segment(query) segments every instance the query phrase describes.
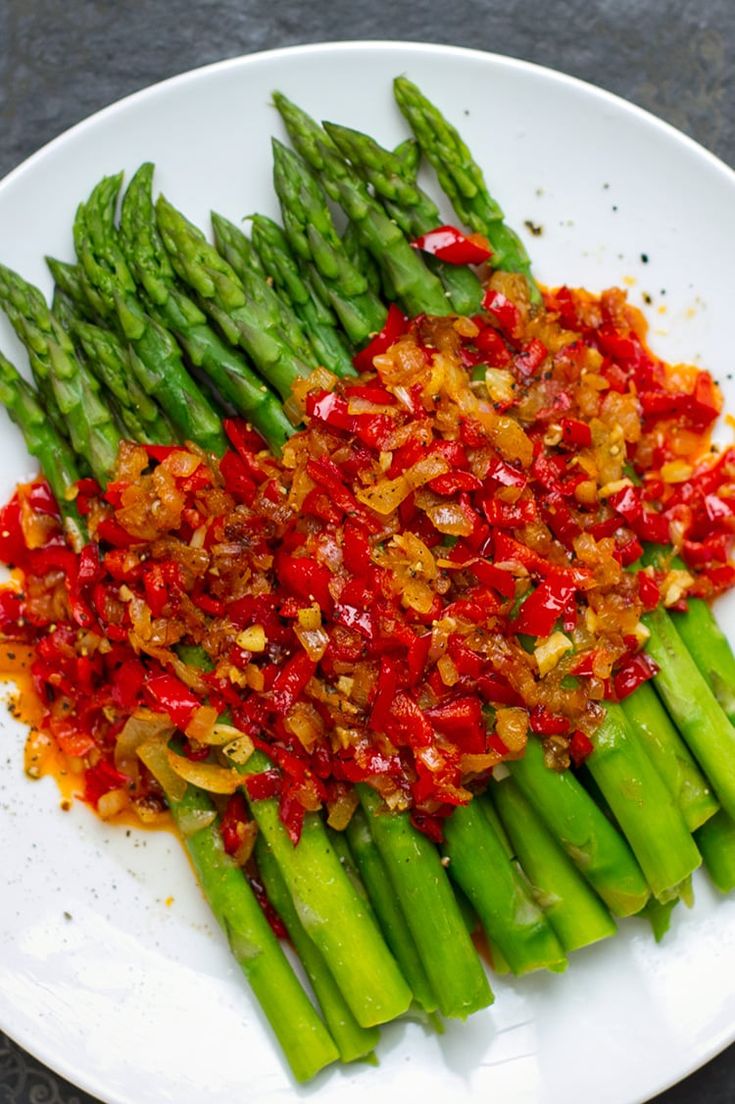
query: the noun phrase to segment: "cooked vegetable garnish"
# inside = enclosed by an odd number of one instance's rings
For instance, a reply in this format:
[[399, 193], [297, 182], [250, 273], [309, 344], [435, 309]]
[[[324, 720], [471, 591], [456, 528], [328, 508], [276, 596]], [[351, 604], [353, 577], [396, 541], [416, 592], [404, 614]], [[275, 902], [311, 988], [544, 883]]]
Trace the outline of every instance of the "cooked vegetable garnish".
[[[79, 797], [105, 819], [131, 814], [147, 825], [175, 821], [209, 901], [298, 1081], [333, 1061], [367, 1057], [378, 1042], [377, 1026], [409, 1012], [464, 1018], [494, 1000], [477, 947], [504, 971], [564, 970], [568, 953], [615, 933], [615, 918], [645, 912], [660, 937], [702, 860], [723, 893], [735, 887], [735, 658], [707, 603], [734, 583], [735, 450], [709, 446], [722, 398], [707, 371], [662, 363], [646, 345], [644, 320], [619, 291], [539, 290], [526, 256], [460, 136], [413, 84], [399, 77], [395, 95], [416, 136], [391, 153], [357, 130], [315, 122], [280, 93], [274, 99], [298, 152], [274, 141], [274, 179], [285, 225], [252, 215], [252, 238], [222, 215], [213, 215], [214, 245], [167, 199], [153, 197], [153, 165], [141, 165], [124, 194], [119, 229], [114, 214], [122, 177], [105, 177], [78, 210], [74, 228], [78, 264], [48, 261], [57, 288], [51, 310], [39, 290], [0, 266], [0, 304], [29, 351], [35, 388], [0, 355], [0, 397], [43, 470], [0, 510], [0, 558], [17, 572], [0, 591], [1, 638], [30, 647], [41, 733], [79, 785]], [[424, 152], [465, 226], [446, 225], [415, 177]], [[327, 1022], [318, 1017], [276, 941], [289, 935]], [[349, 226], [338, 234], [328, 199], [342, 206]]]

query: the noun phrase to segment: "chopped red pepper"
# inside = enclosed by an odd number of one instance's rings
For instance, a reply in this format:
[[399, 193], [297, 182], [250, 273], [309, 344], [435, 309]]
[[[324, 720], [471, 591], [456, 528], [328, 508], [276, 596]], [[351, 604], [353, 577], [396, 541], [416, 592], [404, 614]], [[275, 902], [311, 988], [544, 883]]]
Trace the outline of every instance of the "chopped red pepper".
[[520, 328], [521, 320], [520, 312], [514, 303], [502, 293], [493, 289], [488, 289], [484, 295], [482, 304], [484, 309], [492, 315], [501, 331], [510, 337], [514, 337]]
[[575, 730], [569, 744], [569, 752], [573, 762], [576, 767], [580, 767], [591, 754], [594, 750], [594, 745], [592, 741], [585, 733], [580, 730]]
[[183, 730], [187, 727], [195, 711], [200, 707], [201, 703], [192, 691], [181, 680], [171, 673], [162, 673], [147, 680], [144, 687], [145, 695], [155, 711], [166, 713], [176, 727]]
[[452, 225], [442, 225], [418, 237], [412, 244], [422, 251], [430, 254], [447, 263], [457, 265], [480, 265], [492, 256], [492, 251], [486, 239], [478, 235], [467, 235]]
[[614, 689], [617, 700], [622, 700], [630, 695], [644, 682], [652, 678], [656, 673], [657, 669], [655, 664], [646, 654], [640, 653], [628, 660], [622, 668], [614, 675], [613, 682]]
[[555, 575], [549, 575], [525, 600], [513, 625], [514, 632], [540, 637], [549, 636], [557, 621], [567, 612], [575, 594], [576, 587], [565, 578]]
[[358, 372], [366, 372], [372, 370], [374, 357], [385, 353], [407, 330], [407, 320], [400, 310], [395, 304], [391, 304], [383, 328], [368, 344], [353, 357], [353, 363]]

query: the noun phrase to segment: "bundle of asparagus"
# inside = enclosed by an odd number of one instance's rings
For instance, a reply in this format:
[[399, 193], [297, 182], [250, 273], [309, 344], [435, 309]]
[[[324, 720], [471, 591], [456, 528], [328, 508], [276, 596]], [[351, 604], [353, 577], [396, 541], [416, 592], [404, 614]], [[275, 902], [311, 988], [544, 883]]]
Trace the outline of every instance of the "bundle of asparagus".
[[[281, 949], [241, 868], [223, 851], [218, 818], [208, 796], [190, 785], [183, 797], [169, 794], [169, 803], [206, 895], [297, 1079], [307, 1080], [338, 1057], [346, 1062], [372, 1054], [378, 1025], [413, 1010], [462, 1018], [492, 1002], [492, 992], [469, 934], [479, 917], [496, 963], [518, 974], [541, 968], [563, 970], [569, 952], [614, 934], [615, 919], [686, 897], [691, 874], [703, 859], [716, 885], [725, 893], [735, 887], [735, 658], [706, 603], [692, 598], [685, 612], [671, 615], [659, 608], [647, 615], [648, 647], [659, 672], [620, 705], [608, 703], [584, 774], [548, 770], [540, 744], [531, 739], [525, 755], [497, 773], [487, 792], [449, 816], [441, 851], [412, 825], [408, 813], [385, 814], [376, 791], [360, 783], [358, 807], [344, 834], [329, 830], [319, 813], [307, 813], [299, 845], [292, 844], [273, 798], [245, 796], [258, 829], [258, 872], [305, 969], [322, 1014], [318, 1016]], [[234, 411], [250, 420], [277, 454], [295, 428], [285, 413], [294, 386], [322, 363], [336, 376], [353, 375], [352, 355], [385, 325], [391, 299], [410, 315], [472, 314], [480, 309], [483, 289], [473, 268], [425, 258], [409, 243], [438, 225], [438, 208], [416, 182], [418, 152], [428, 159], [462, 222], [491, 242], [496, 267], [525, 276], [531, 302], [541, 302], [524, 247], [488, 191], [480, 169], [455, 130], [408, 79], [395, 80], [396, 98], [416, 137], [392, 152], [348, 127], [317, 123], [279, 93], [274, 98], [296, 151], [274, 142], [274, 184], [282, 207], [283, 227], [260, 215], [252, 218], [252, 241], [222, 216], [213, 215], [214, 246], [164, 196], [153, 202], [151, 164], [142, 165], [124, 193], [119, 228], [114, 221], [121, 177], [104, 178], [79, 208], [74, 227], [77, 264], [48, 260], [56, 287], [51, 311], [39, 291], [0, 265], [0, 304], [29, 352], [35, 388], [0, 356], [0, 397], [50, 483], [75, 548], [84, 544], [85, 530], [71, 488], [89, 470], [103, 487], [112, 479], [120, 437], [150, 444], [187, 440], [218, 456], [226, 447], [219, 410]], [[241, 769], [246, 777], [272, 765], [257, 751]], [[342, 207], [349, 227], [340, 237], [327, 198]]]

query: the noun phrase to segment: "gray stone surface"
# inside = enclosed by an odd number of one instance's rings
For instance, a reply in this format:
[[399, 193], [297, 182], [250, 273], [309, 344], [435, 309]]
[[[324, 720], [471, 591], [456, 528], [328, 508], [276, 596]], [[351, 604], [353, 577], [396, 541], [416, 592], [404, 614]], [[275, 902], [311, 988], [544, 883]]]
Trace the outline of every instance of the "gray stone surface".
[[[527, 0], [375, 0], [359, 6], [350, 0], [336, 0], [320, 5], [301, 0], [97, 0], [0, 0], [0, 177], [50, 139], [89, 114], [131, 92], [176, 73], [226, 57], [297, 43], [351, 39], [396, 39], [441, 42], [476, 47], [531, 60], [589, 80], [643, 106], [682, 129], [731, 164], [735, 162], [735, 4], [728, 0], [562, 0], [544, 4]], [[95, 1104], [90, 1098], [48, 1072], [0, 1033], [0, 1103], [13, 1104]], [[735, 1099], [735, 1047], [658, 1099], [658, 1104], [731, 1104]]]

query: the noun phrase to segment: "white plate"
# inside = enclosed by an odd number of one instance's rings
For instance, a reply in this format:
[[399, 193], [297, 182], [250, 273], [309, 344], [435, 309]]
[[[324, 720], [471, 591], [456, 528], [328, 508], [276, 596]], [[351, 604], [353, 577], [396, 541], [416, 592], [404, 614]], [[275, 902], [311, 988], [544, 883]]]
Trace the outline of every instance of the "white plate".
[[[170, 836], [110, 830], [81, 807], [64, 814], [53, 781], [30, 784], [22, 774], [23, 731], [3, 718], [0, 830], [4, 884], [0, 898], [0, 1026], [46, 1063], [109, 1104], [229, 1104], [239, 1098], [270, 1102], [318, 1092], [320, 1101], [370, 1102], [385, 1099], [441, 1104], [451, 1098], [519, 1104], [634, 1104], [667, 1087], [735, 1038], [735, 900], [722, 900], [698, 877], [696, 909], [676, 915], [672, 931], [659, 948], [642, 921], [629, 921], [618, 938], [576, 955], [568, 974], [496, 983], [496, 1006], [438, 1037], [411, 1023], [387, 1028], [379, 1049], [380, 1069], [361, 1066], [325, 1073], [307, 1090], [296, 1090], [197, 890], [180, 848]], [[101, 175], [151, 159], [158, 163], [157, 185], [202, 225], [212, 206], [234, 219], [255, 210], [277, 214], [270, 181], [270, 135], [282, 132], [268, 95], [277, 86], [315, 114], [366, 129], [390, 145], [406, 133], [391, 97], [391, 77], [406, 72], [458, 123], [515, 227], [528, 220], [544, 228], [541, 237], [526, 235], [541, 280], [600, 288], [629, 280], [634, 303], [649, 295], [654, 348], [669, 359], [702, 362], [725, 384], [730, 409], [735, 410], [735, 389], [724, 377], [731, 370], [735, 176], [687, 138], [620, 100], [559, 74], [505, 58], [445, 47], [361, 43], [314, 46], [253, 56], [200, 69], [133, 96], [81, 124], [30, 159], [0, 185], [0, 257], [50, 291], [43, 253], [70, 257], [73, 208]], [[16, 430], [2, 421], [0, 494], [32, 468]], [[3, 320], [0, 345], [21, 364], [26, 361]]]

